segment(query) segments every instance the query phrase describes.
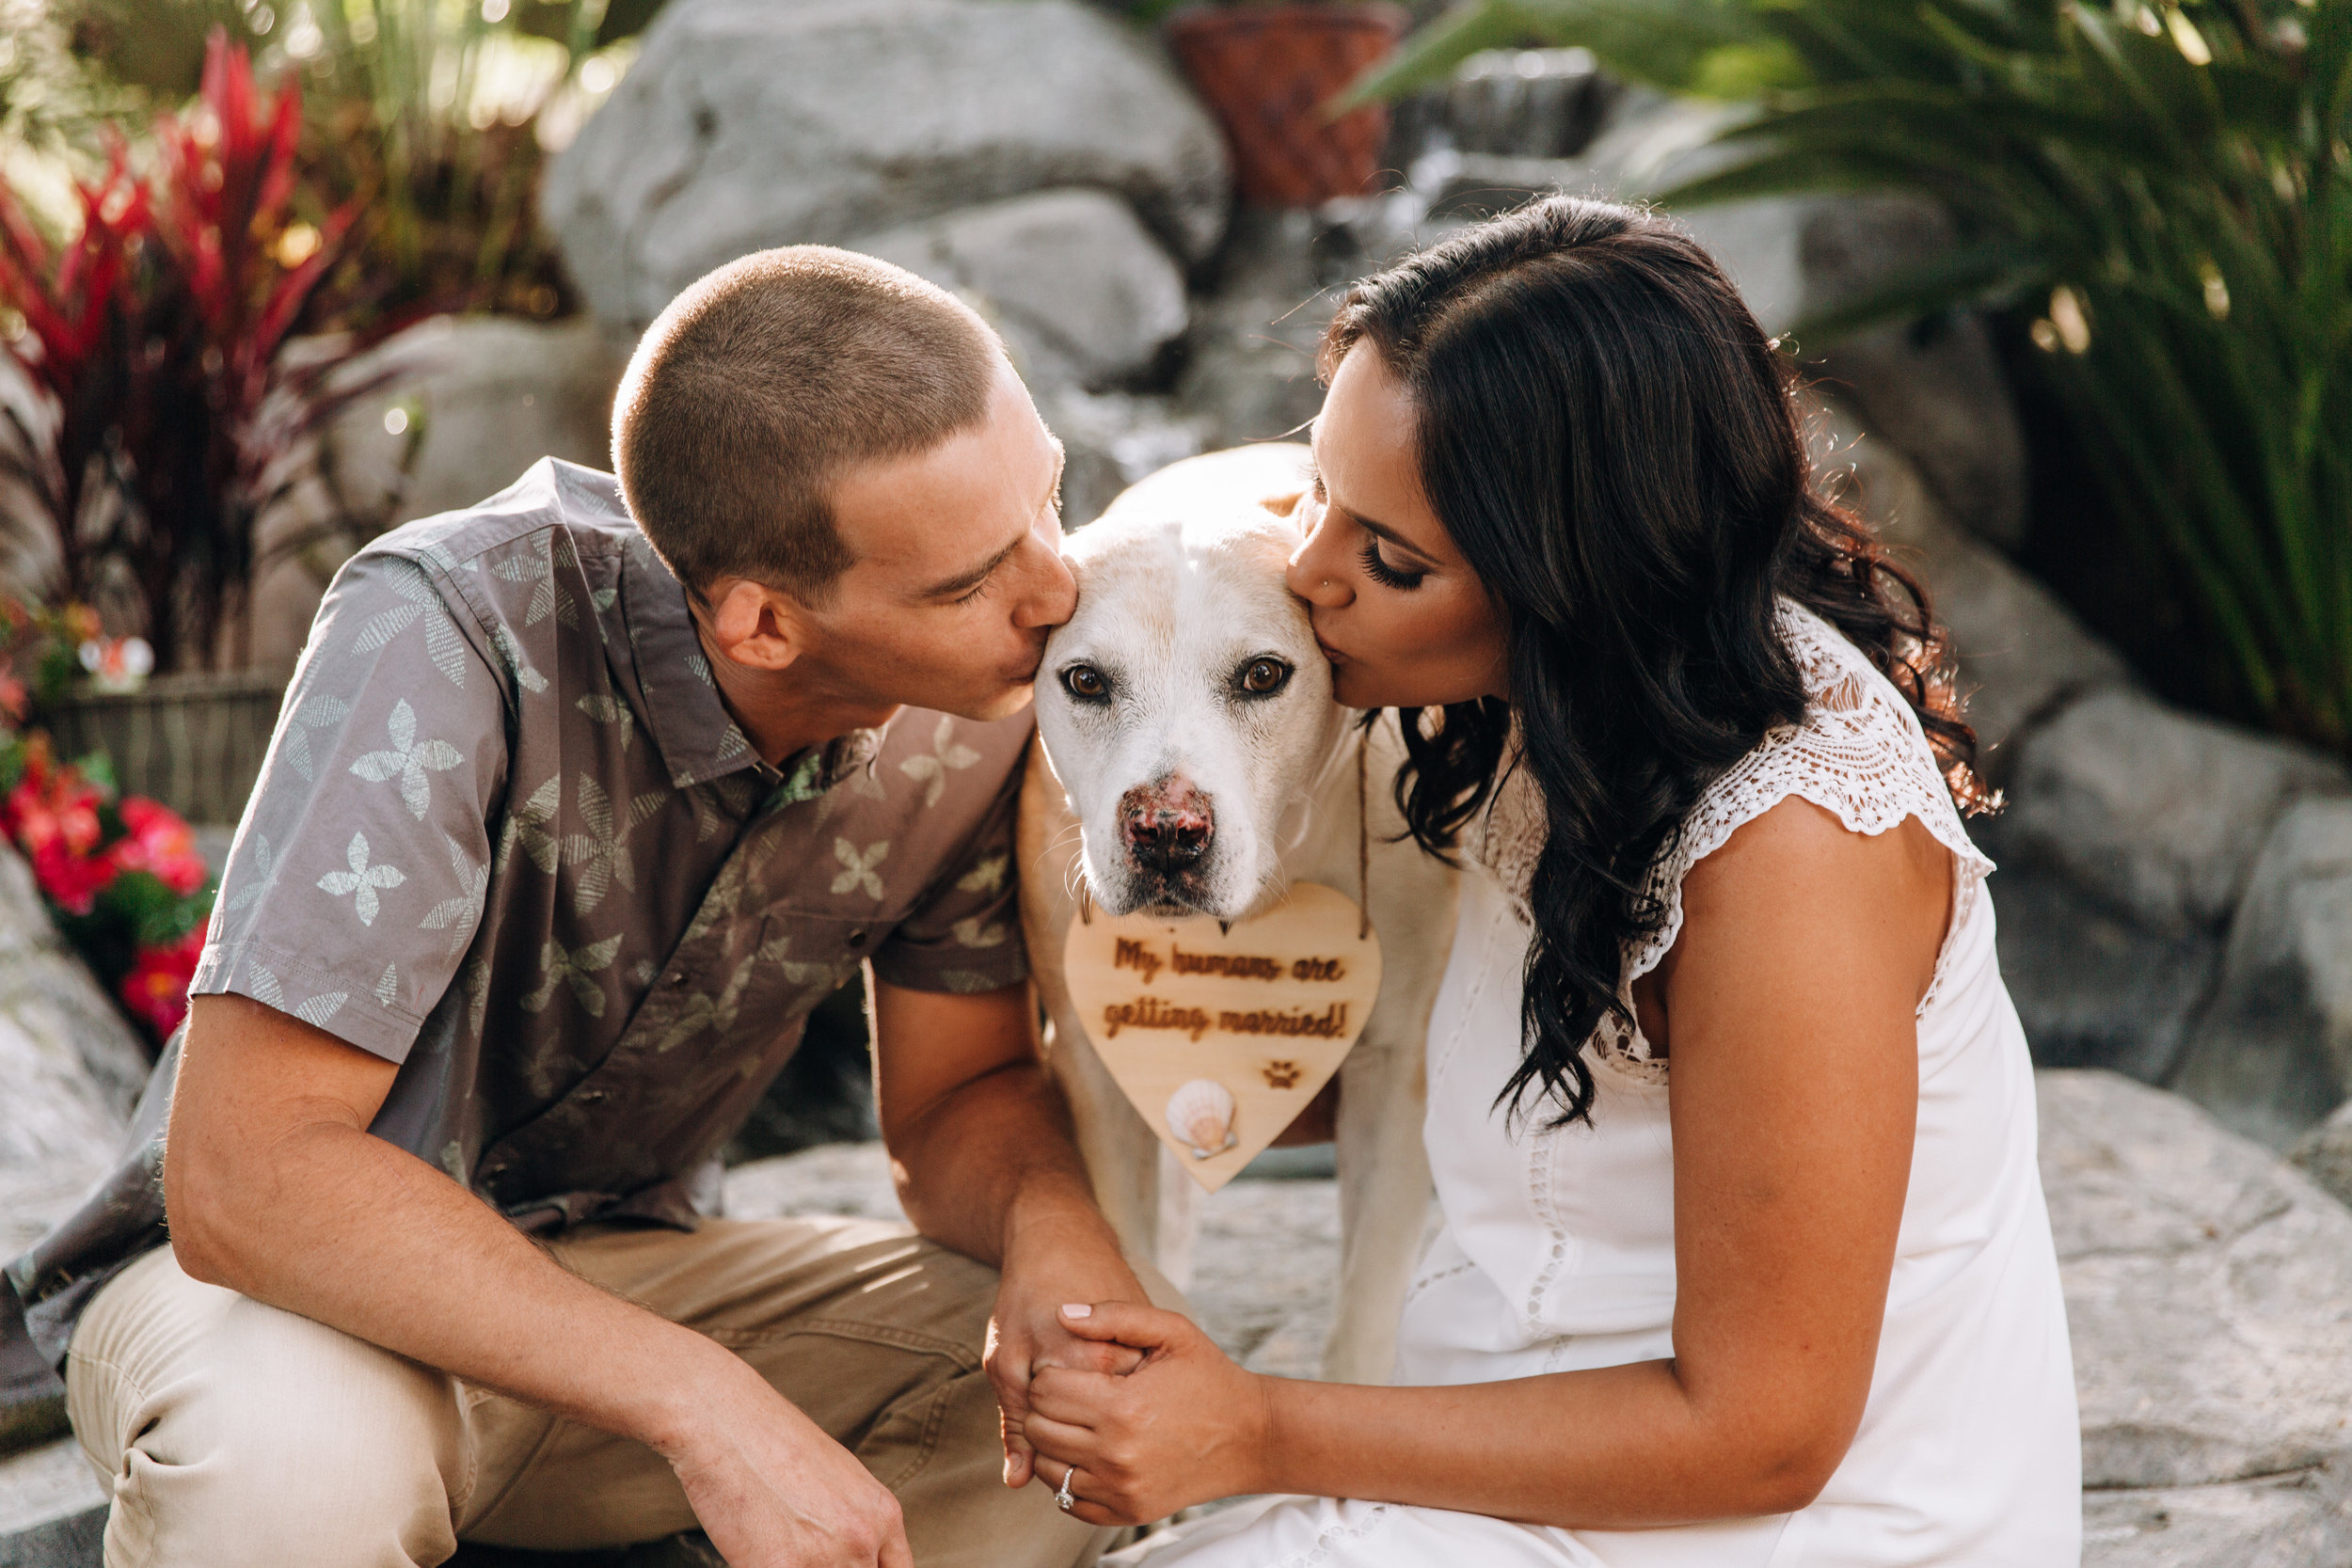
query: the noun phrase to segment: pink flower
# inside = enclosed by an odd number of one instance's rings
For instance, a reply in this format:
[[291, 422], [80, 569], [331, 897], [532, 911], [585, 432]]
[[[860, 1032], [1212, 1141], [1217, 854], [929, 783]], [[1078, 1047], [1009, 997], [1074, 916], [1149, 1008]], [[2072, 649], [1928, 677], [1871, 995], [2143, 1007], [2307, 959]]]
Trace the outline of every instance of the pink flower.
[[120, 989], [120, 996], [131, 1012], [152, 1030], [159, 1040], [167, 1037], [188, 1013], [187, 990], [203, 946], [206, 930], [201, 925], [169, 945], [141, 948]]
[[96, 897], [114, 879], [117, 868], [106, 859], [73, 854], [63, 836], [52, 836], [32, 851], [31, 863], [41, 891], [57, 905], [76, 915], [89, 914]]
[[118, 869], [109, 858], [93, 856], [101, 835], [99, 790], [72, 769], [54, 766], [42, 736], [27, 747], [23, 777], [0, 806], [9, 834], [29, 858], [43, 892], [60, 906], [76, 914], [87, 913], [95, 895], [112, 881]]
[[170, 809], [147, 798], [133, 796], [123, 798], [117, 808], [127, 832], [109, 850], [109, 856], [119, 870], [148, 870], [182, 897], [199, 891], [209, 875], [189, 825]]

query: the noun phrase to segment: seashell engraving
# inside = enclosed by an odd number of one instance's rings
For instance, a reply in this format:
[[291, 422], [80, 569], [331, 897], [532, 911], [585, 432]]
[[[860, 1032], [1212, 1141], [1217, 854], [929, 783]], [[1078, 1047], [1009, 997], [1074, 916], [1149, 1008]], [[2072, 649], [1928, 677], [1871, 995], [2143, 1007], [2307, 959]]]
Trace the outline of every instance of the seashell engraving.
[[1235, 1098], [1220, 1082], [1198, 1078], [1181, 1085], [1168, 1099], [1165, 1113], [1167, 1123], [1177, 1138], [1187, 1146], [1195, 1159], [1206, 1160], [1233, 1147], [1238, 1140], [1232, 1130], [1235, 1114]]

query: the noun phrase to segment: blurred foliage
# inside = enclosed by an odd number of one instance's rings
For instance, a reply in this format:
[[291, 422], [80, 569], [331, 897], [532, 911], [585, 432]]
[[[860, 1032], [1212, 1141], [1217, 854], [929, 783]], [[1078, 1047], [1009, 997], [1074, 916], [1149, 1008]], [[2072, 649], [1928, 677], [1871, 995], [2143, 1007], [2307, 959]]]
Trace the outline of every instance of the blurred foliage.
[[40, 406], [0, 405], [0, 472], [34, 502], [59, 566], [58, 594], [74, 603], [122, 600], [165, 670], [242, 664], [261, 516], [291, 490], [315, 433], [386, 378], [339, 374], [366, 341], [348, 334], [295, 356], [280, 352], [347, 238], [353, 205], [306, 218], [295, 156], [303, 124], [300, 93], [289, 85], [272, 96], [258, 90], [246, 50], [215, 34], [196, 103], [154, 125], [150, 170], [136, 171], [119, 135], [101, 177], [74, 184], [80, 220], [71, 239], [53, 243], [0, 178], [0, 350], [12, 358]]
[[1728, 160], [1659, 198], [1667, 206], [1797, 193], [1907, 190], [1942, 200], [1964, 242], [1883, 291], [1796, 329], [1809, 341], [1965, 304], [2024, 309], [2050, 387], [2113, 508], [2185, 580], [2217, 675], [2274, 726], [2342, 751], [2352, 747], [2352, 0], [1478, 0], [1424, 30], [1358, 92], [1389, 95], [1442, 76], [1475, 50], [1532, 32], [1591, 49], [1619, 74], [1658, 87], [1749, 104], [1720, 135]]
[[25, 91], [10, 95], [10, 62], [0, 59], [0, 140], [16, 95], [46, 111], [21, 115], [16, 139], [59, 142], [88, 156], [97, 143], [88, 121], [133, 119], [183, 103], [197, 87], [207, 37], [215, 28], [249, 48], [262, 73], [298, 80], [310, 103], [301, 155], [306, 178], [336, 203], [357, 201], [366, 215], [353, 246], [317, 294], [306, 329], [391, 325], [431, 311], [492, 309], [544, 318], [565, 312], [573, 304], [551, 245], [535, 224], [534, 192], [544, 160], [618, 79], [625, 43], [652, 21], [663, 0], [0, 0], [40, 19], [43, 48], [23, 48]]

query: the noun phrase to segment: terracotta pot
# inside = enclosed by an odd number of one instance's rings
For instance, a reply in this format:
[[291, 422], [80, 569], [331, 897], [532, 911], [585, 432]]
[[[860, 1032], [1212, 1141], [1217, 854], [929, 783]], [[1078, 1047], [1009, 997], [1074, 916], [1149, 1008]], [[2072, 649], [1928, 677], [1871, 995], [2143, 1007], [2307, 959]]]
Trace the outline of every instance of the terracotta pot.
[[74, 692], [50, 719], [59, 756], [73, 758], [103, 750], [109, 756], [120, 791], [155, 799], [196, 825], [227, 825], [239, 821], [274, 729], [288, 679], [284, 674], [161, 675], [129, 693]]
[[1167, 40], [1185, 72], [1219, 121], [1231, 146], [1238, 192], [1244, 202], [1269, 207], [1304, 207], [1366, 193], [1377, 174], [1390, 123], [1386, 105], [1366, 105], [1333, 121], [1324, 107], [1396, 46], [1410, 22], [1406, 12], [1392, 4], [1334, 2], [1210, 7], [1181, 10], [1166, 24]]

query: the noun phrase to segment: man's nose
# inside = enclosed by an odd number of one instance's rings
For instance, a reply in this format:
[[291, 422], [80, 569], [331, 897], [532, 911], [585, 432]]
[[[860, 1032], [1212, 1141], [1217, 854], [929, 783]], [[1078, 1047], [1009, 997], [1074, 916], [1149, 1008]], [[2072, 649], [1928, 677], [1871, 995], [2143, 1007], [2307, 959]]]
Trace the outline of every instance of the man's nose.
[[1051, 539], [1041, 540], [1034, 579], [1016, 612], [1015, 623], [1025, 628], [1051, 629], [1067, 623], [1074, 613], [1077, 596], [1075, 578], [1067, 560], [1059, 553], [1057, 533]]
[[1120, 826], [1129, 855], [1139, 868], [1164, 876], [1187, 870], [1206, 855], [1214, 836], [1214, 814], [1209, 798], [1182, 775], [1173, 775], [1156, 784], [1137, 786], [1126, 792], [1120, 802]]

